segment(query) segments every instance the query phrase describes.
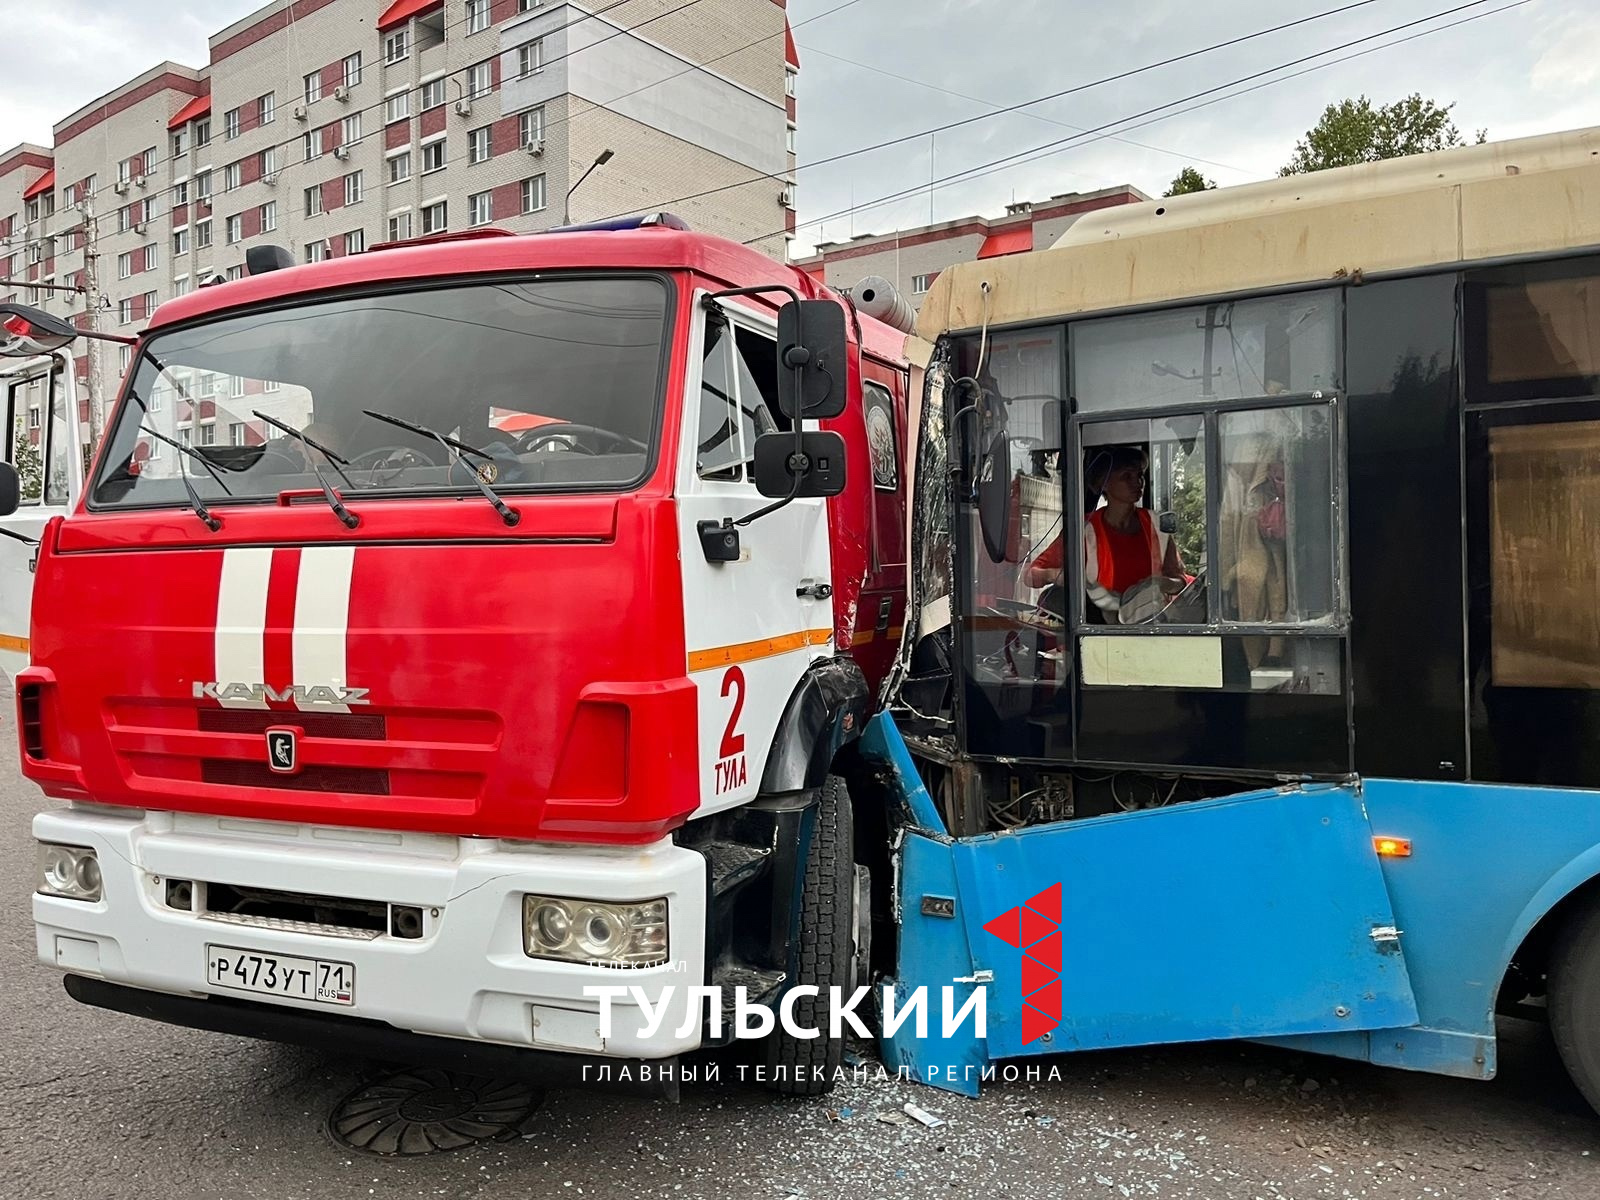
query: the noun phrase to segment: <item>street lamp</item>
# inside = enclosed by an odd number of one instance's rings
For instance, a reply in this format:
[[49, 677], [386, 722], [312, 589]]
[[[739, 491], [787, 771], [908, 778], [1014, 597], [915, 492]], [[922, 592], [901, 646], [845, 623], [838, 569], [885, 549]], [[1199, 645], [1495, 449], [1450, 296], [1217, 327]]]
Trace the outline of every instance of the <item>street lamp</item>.
[[594, 170], [610, 161], [614, 155], [613, 149], [608, 148], [602, 151], [574, 185], [568, 189], [564, 202], [563, 224], [571, 224], [570, 209], [570, 201], [573, 194], [589, 176]]

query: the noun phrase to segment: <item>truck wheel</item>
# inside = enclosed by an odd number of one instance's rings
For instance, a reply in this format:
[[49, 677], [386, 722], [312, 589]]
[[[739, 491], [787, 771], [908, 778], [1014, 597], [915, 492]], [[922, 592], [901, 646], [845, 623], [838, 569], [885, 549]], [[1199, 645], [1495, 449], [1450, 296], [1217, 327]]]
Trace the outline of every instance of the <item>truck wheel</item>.
[[1570, 1077], [1594, 1109], [1600, 1113], [1600, 906], [1593, 906], [1573, 917], [1566, 925], [1553, 948], [1548, 983], [1548, 1016], [1553, 1039]]
[[767, 1066], [785, 1068], [782, 1078], [773, 1077], [769, 1085], [781, 1094], [815, 1096], [832, 1090], [834, 1074], [843, 1062], [843, 1040], [828, 1038], [828, 996], [831, 986], [848, 991], [855, 973], [856, 891], [851, 803], [844, 779], [830, 775], [821, 790], [811, 851], [805, 868], [796, 951], [796, 985], [808, 984], [819, 988], [818, 997], [802, 997], [794, 1005], [796, 1027], [821, 1030], [816, 1038], [800, 1039], [790, 1035], [779, 1025], [767, 1040]]

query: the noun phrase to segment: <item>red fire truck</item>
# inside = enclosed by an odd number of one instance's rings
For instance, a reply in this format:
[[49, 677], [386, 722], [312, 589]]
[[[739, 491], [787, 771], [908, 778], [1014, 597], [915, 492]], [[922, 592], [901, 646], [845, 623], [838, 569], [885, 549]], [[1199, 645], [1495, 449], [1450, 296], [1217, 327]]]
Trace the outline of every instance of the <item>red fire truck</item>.
[[[724, 983], [770, 1003], [798, 983], [846, 986], [865, 972], [870, 878], [852, 853], [857, 821], [838, 770], [862, 728], [904, 622], [906, 369], [900, 336], [800, 272], [665, 217], [532, 236], [488, 230], [390, 245], [362, 255], [300, 267], [274, 246], [251, 251], [248, 275], [165, 303], [142, 334], [81, 503], [45, 527], [37, 554], [30, 665], [16, 679], [24, 773], [63, 805], [38, 815], [37, 950], [79, 1001], [180, 1024], [458, 1066], [669, 1060], [712, 1042], [692, 988]], [[2, 313], [10, 353], [49, 351], [77, 332], [50, 315], [12, 305]], [[779, 1030], [764, 1051], [772, 1064], [837, 1065], [838, 1039], [801, 1040]], [[607, 1037], [588, 986], [630, 984]], [[798, 1070], [786, 1087], [823, 1088]]]

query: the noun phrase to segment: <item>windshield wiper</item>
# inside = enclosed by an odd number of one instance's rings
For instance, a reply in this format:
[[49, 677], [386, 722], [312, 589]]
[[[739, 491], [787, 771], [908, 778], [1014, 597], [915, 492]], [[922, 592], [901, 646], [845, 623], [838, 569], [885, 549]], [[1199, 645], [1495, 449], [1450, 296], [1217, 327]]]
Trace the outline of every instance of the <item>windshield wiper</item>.
[[[196, 449], [149, 427], [141, 424], [139, 430], [171, 446], [185, 456], [194, 458], [200, 462], [211, 476], [225, 492], [231, 495], [231, 490], [217, 473], [208, 459]], [[212, 514], [199, 495], [186, 471], [180, 463], [180, 479], [188, 496], [192, 509], [213, 533], [220, 530], [221, 522]]]
[[[347, 484], [354, 490], [353, 484], [340, 465], [348, 461], [299, 430], [258, 410], [251, 410], [254, 416], [301, 442], [309, 448], [324, 455]], [[307, 463], [317, 480], [327, 501], [335, 514], [347, 528], [353, 529], [359, 526], [360, 518], [349, 511], [314, 460], [308, 456]]]
[[487, 452], [425, 426], [398, 417], [372, 410], [361, 410], [368, 416], [437, 441], [450, 454], [452, 461], [467, 470], [477, 487], [499, 514], [507, 526], [516, 526], [521, 520], [521, 512], [510, 507], [498, 496], [481, 476], [463, 457], [463, 452], [471, 454], [490, 464], [494, 462], [493, 456]]

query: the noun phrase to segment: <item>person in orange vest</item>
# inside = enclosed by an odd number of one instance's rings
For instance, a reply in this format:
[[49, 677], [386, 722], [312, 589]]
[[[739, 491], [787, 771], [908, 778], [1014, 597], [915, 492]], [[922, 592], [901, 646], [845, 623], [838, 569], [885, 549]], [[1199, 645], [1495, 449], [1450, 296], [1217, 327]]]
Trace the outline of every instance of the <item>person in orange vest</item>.
[[[1105, 613], [1117, 613], [1123, 593], [1153, 576], [1161, 577], [1161, 590], [1169, 596], [1181, 592], [1188, 583], [1175, 539], [1168, 538], [1164, 552], [1152, 514], [1142, 506], [1147, 468], [1146, 452], [1136, 446], [1116, 446], [1094, 450], [1085, 477], [1094, 492], [1104, 496], [1105, 504], [1087, 515], [1083, 535], [1086, 588], [1091, 601]], [[1050, 587], [1064, 582], [1064, 548], [1060, 535], [1024, 571], [1024, 581], [1031, 587]]]

